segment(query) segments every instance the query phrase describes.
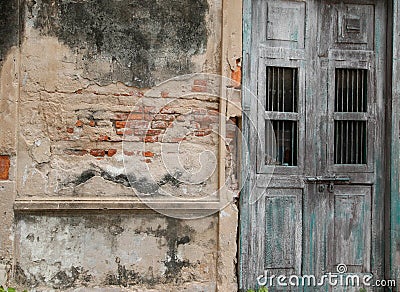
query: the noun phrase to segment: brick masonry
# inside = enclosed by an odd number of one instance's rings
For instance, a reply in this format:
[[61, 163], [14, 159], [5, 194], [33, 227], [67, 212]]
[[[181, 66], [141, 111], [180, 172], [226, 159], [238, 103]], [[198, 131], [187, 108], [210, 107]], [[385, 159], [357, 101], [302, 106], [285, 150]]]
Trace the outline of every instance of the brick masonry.
[[10, 163], [10, 157], [7, 155], [0, 155], [0, 180], [7, 180], [9, 179]]

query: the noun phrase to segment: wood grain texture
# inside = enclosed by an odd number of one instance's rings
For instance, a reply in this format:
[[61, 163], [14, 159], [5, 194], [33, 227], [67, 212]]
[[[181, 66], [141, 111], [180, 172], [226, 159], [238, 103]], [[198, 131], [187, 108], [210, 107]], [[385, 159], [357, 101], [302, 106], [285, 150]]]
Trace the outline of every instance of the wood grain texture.
[[[244, 109], [247, 114], [243, 124], [248, 153], [246, 155], [247, 168], [242, 171], [251, 171], [241, 195], [240, 264], [240, 288], [245, 289], [257, 287], [256, 278], [266, 270], [274, 274], [313, 274], [317, 276], [336, 271], [336, 265], [346, 263], [352, 271], [363, 274], [370, 273], [378, 278], [383, 276], [384, 243], [382, 239], [384, 234], [383, 215], [386, 188], [384, 184], [385, 169], [383, 160], [384, 148], [379, 141], [384, 141], [385, 125], [385, 53], [386, 39], [382, 33], [386, 26], [386, 6], [383, 1], [367, 0], [339, 1], [317, 1], [249, 0], [244, 2], [244, 50], [248, 59], [244, 64], [244, 82], [250, 91], [243, 94]], [[298, 166], [275, 166], [274, 175], [270, 180], [271, 169], [265, 163], [265, 152], [259, 144], [265, 143], [265, 123], [267, 119], [297, 121], [298, 129]], [[367, 111], [362, 113], [335, 112], [335, 73], [337, 68], [364, 69], [368, 71], [368, 84]], [[298, 68], [299, 76], [298, 112], [266, 111], [267, 82], [266, 77], [268, 66], [277, 67]], [[343, 121], [367, 121], [367, 164], [335, 164], [334, 120]], [[338, 182], [310, 183], [303, 181], [308, 176], [330, 177], [335, 176], [350, 176], [349, 185]], [[256, 203], [250, 204], [251, 191], [262, 194]], [[321, 287], [320, 291], [340, 291], [329, 287]], [[312, 288], [306, 291], [319, 291], [316, 287]], [[291, 22], [295, 14], [297, 19]]]

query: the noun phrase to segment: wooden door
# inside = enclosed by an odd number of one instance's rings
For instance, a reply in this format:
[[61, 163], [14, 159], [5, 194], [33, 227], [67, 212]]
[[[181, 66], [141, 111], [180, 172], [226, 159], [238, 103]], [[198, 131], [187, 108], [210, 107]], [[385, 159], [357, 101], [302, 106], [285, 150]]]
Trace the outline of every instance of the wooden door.
[[[257, 287], [257, 277], [266, 273], [270, 275], [313, 275], [317, 278], [328, 272], [337, 272], [338, 265], [346, 265], [348, 273], [373, 276], [377, 279], [383, 276], [384, 184], [384, 149], [385, 93], [386, 7], [384, 1], [373, 0], [319, 1], [245, 0], [244, 19], [244, 88], [243, 92], [244, 132], [247, 142], [242, 173], [251, 172], [245, 177], [241, 197], [239, 280], [241, 290]], [[316, 291], [328, 288], [327, 284], [323, 288], [313, 287], [291, 288], [295, 290]], [[333, 290], [344, 291], [342, 287], [328, 287]]]

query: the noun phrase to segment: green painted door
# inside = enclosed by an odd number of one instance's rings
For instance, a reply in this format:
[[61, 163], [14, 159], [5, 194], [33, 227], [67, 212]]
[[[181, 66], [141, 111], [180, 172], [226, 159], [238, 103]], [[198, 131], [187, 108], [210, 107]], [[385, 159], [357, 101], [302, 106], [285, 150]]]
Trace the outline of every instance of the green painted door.
[[[243, 131], [246, 138], [243, 161], [243, 190], [241, 196], [239, 277], [241, 289], [253, 288], [266, 281], [261, 275], [290, 276], [313, 275], [317, 281], [325, 274], [339, 270], [362, 277], [372, 276], [378, 279], [383, 277], [384, 252], [385, 150], [384, 152], [386, 69], [386, 7], [383, 0], [319, 1], [247, 0], [244, 4], [244, 50]], [[288, 286], [293, 290], [318, 291], [351, 291], [355, 289], [327, 285], [296, 288]]]

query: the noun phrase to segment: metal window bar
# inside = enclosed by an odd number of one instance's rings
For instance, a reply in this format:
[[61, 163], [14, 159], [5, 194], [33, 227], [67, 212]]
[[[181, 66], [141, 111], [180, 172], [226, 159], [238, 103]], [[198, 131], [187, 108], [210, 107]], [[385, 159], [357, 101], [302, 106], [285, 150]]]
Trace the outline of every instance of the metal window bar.
[[336, 120], [334, 123], [334, 139], [335, 139], [334, 143], [335, 147], [334, 152], [334, 156], [335, 164], [367, 164], [367, 121], [345, 120]]
[[367, 69], [349, 69], [337, 68], [335, 71], [335, 84], [336, 88], [335, 97], [335, 112], [367, 112]]
[[297, 112], [298, 94], [298, 68], [280, 67], [275, 67], [267, 66], [266, 70], [267, 74], [266, 79], [267, 83], [266, 102], [266, 111], [285, 112]]
[[265, 130], [265, 135], [266, 137], [265, 142], [266, 154], [265, 159], [265, 163], [270, 165], [272, 164], [286, 166], [296, 166], [297, 164], [298, 147], [297, 128], [297, 121], [277, 120], [270, 121], [266, 121]]

